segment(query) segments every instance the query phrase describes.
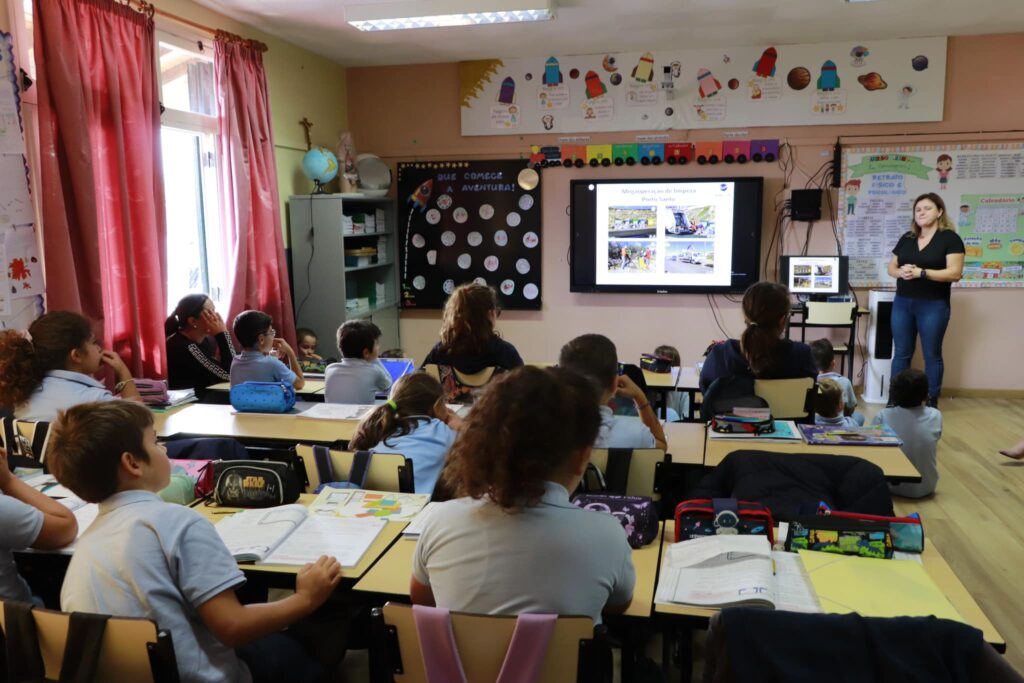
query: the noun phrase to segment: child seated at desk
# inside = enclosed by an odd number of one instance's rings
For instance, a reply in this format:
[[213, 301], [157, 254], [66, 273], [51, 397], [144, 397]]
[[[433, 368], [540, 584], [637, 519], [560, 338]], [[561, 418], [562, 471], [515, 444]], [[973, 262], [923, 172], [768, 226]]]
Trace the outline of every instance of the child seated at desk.
[[921, 498], [934, 493], [939, 477], [937, 466], [937, 445], [942, 433], [942, 416], [940, 410], [925, 405], [929, 388], [927, 376], [923, 371], [913, 368], [908, 368], [898, 373], [891, 381], [889, 398], [893, 405], [880, 411], [872, 424], [887, 424], [903, 441], [901, 449], [921, 474], [922, 479], [920, 483], [889, 484], [891, 494], [911, 498]]
[[819, 371], [817, 378], [819, 382], [824, 379], [834, 380], [841, 388], [843, 397], [843, 414], [853, 418], [857, 426], [863, 426], [865, 419], [864, 415], [856, 410], [858, 400], [851, 382], [847, 377], [835, 371], [835, 355], [834, 348], [830, 340], [823, 338], [810, 343], [811, 356], [815, 365]]
[[[235, 336], [244, 349], [232, 362], [230, 372], [231, 386], [250, 381], [261, 382], [282, 382], [290, 384], [296, 389], [301, 389], [305, 383], [303, 373], [293, 350], [284, 339], [276, 338], [271, 317], [262, 311], [248, 310], [237, 315], [232, 326]], [[270, 354], [275, 351], [287, 361], [287, 365], [278, 358]]]
[[[688, 414], [689, 406], [689, 397], [685, 392], [671, 391], [666, 394], [666, 422], [674, 422], [680, 420], [683, 416]], [[669, 345], [658, 345], [653, 352], [654, 356], [667, 360], [672, 368], [681, 371], [681, 355], [676, 347]]]
[[415, 549], [410, 590], [413, 604], [435, 605], [454, 610], [488, 614], [548, 613], [586, 615], [601, 623], [601, 612], [622, 612], [631, 602], [635, 580], [631, 551], [623, 528], [613, 516], [577, 508], [569, 501], [569, 493], [577, 487], [585, 470], [600, 423], [594, 388], [586, 378], [565, 369], [527, 366], [497, 377], [482, 391], [451, 450], [442, 479], [460, 498], [439, 504], [426, 523]]
[[[589, 379], [599, 393], [599, 406], [601, 425], [594, 446], [598, 448], [655, 448], [666, 449], [667, 441], [662, 427], [653, 408], [641, 389], [625, 375], [620, 375], [616, 347], [609, 338], [597, 334], [584, 334], [565, 344], [560, 351], [559, 366], [578, 373]], [[614, 414], [608, 403], [614, 395], [634, 401], [639, 418]]]
[[399, 453], [412, 460], [416, 493], [432, 493], [448, 452], [456, 436], [456, 430], [461, 424], [461, 419], [447, 408], [441, 383], [425, 373], [419, 372], [400, 377], [393, 387], [388, 401], [363, 417], [350, 442], [350, 449], [387, 453]]
[[323, 373], [330, 362], [337, 362], [332, 359], [325, 359], [317, 353], [318, 335], [310, 328], [298, 328], [296, 332], [297, 350], [297, 358], [304, 373]]
[[28, 548], [43, 549], [55, 549], [63, 547], [75, 540], [78, 528], [76, 519], [71, 511], [56, 500], [49, 497], [20, 480], [11, 470], [4, 450], [0, 449], [0, 524], [0, 601], [40, 602], [33, 597], [28, 585], [18, 573], [12, 551]]
[[325, 401], [329, 403], [354, 404], [373, 404], [377, 391], [386, 391], [391, 387], [392, 381], [391, 376], [379, 361], [381, 329], [373, 323], [365, 320], [353, 320], [346, 322], [339, 327], [337, 333], [337, 346], [342, 355], [342, 362], [330, 364], [325, 371]]
[[86, 501], [99, 503], [99, 516], [80, 538], [66, 574], [61, 596], [62, 610], [147, 618], [171, 632], [181, 683], [255, 681], [316, 681], [320, 667], [308, 658], [299, 643], [281, 631], [324, 604], [342, 578], [337, 560], [325, 556], [298, 571], [295, 593], [273, 603], [241, 605], [234, 591], [244, 583], [246, 578], [210, 523], [194, 509], [160, 501], [156, 493], [168, 484], [170, 467], [164, 447], [157, 442], [151, 411], [132, 401], [83, 404], [64, 412], [55, 426], [49, 466], [58, 480]]
[[815, 423], [819, 425], [828, 425], [855, 428], [860, 426], [853, 417], [844, 415], [842, 411], [843, 405], [843, 390], [838, 382], [831, 379], [822, 379], [818, 381], [815, 403]]

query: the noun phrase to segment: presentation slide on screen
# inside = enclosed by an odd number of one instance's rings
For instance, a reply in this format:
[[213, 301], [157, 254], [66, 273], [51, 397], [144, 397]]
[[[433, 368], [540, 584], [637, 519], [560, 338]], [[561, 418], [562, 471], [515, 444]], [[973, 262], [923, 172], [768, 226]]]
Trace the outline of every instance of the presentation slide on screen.
[[596, 285], [728, 286], [731, 282], [733, 238], [733, 213], [735, 184], [731, 182], [664, 182], [666, 183], [596, 184]]
[[817, 294], [838, 293], [839, 289], [838, 259], [834, 258], [822, 257], [791, 257], [789, 263], [789, 278], [788, 287], [793, 294]]

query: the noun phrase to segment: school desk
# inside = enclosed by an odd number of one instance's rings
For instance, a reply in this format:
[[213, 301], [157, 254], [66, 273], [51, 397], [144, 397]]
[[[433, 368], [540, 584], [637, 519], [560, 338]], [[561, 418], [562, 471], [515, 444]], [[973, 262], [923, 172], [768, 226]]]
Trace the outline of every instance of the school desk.
[[862, 458], [880, 467], [889, 482], [921, 482], [921, 475], [899, 447], [891, 446], [831, 446], [810, 445], [802, 441], [774, 441], [707, 438], [704, 464], [708, 467], [716, 467], [730, 452], [748, 449], [784, 453], [847, 455]]
[[[360, 579], [367, 571], [395, 541], [408, 523], [404, 521], [394, 521], [387, 524], [368, 549], [356, 566], [342, 569], [343, 581], [351, 582]], [[256, 573], [270, 585], [290, 587], [294, 587], [294, 577], [302, 567], [297, 566], [243, 563], [238, 564], [246, 573]], [[196, 510], [214, 524], [230, 514], [241, 510], [241, 508], [220, 507], [211, 501], [194, 506]], [[312, 494], [301, 494], [298, 502], [307, 506], [317, 497]]]
[[661, 410], [661, 417], [666, 418], [667, 396], [671, 391], [685, 392], [688, 396], [688, 410], [686, 415], [679, 415], [680, 420], [695, 421], [699, 406], [696, 399], [699, 392], [699, 373], [695, 367], [681, 367], [672, 369], [671, 373], [654, 373], [643, 369], [643, 375], [649, 390], [657, 392], [659, 396], [658, 405]]
[[[319, 380], [307, 379], [302, 389], [296, 390], [296, 394], [304, 400], [313, 401], [324, 401], [325, 380]], [[220, 394], [226, 394], [230, 392], [231, 385], [228, 381], [209, 386], [206, 392], [216, 392]]]
[[[165, 414], [156, 427], [158, 436], [189, 435], [249, 439], [272, 440], [294, 443], [330, 444], [351, 439], [358, 424], [358, 420], [322, 420], [301, 418], [293, 414], [235, 413], [230, 405], [203, 404], [191, 404], [178, 410]], [[296, 411], [306, 410], [311, 404], [301, 402], [296, 404]]]
[[[394, 544], [353, 588], [357, 591], [408, 598], [413, 556], [416, 545], [416, 539], [402, 538]], [[656, 577], [660, 561], [661, 535], [664, 523], [661, 524], [658, 535], [654, 541], [646, 546], [632, 551], [632, 558], [636, 574], [633, 600], [623, 615], [635, 617], [649, 617], [651, 613]]]

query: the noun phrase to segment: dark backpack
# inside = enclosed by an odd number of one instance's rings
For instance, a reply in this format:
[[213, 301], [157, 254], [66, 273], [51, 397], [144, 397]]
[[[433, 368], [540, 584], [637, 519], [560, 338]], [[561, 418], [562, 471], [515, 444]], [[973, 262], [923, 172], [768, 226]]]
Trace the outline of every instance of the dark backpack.
[[707, 422], [718, 414], [731, 413], [735, 407], [768, 408], [769, 404], [762, 398], [755, 395], [754, 390], [754, 377], [741, 374], [721, 377], [712, 382], [704, 394], [704, 398], [701, 408], [701, 420]]

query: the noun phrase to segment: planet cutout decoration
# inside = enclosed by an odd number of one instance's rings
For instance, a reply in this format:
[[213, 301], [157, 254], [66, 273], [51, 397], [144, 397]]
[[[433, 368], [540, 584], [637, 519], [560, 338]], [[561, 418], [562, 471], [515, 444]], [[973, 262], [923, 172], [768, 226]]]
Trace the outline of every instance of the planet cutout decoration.
[[574, 68], [570, 70], [569, 75], [571, 79], [576, 79], [579, 77], [580, 73], [579, 69], [575, 68]]
[[621, 74], [617, 73], [613, 73], [609, 78], [611, 84], [616, 86], [621, 84], [622, 80]]
[[737, 90], [740, 84], [739, 79], [733, 78], [728, 81], [728, 85], [729, 89], [733, 90]]
[[533, 76], [532, 73], [528, 73], [530, 72], [526, 73], [524, 77], [526, 81], [531, 81]]
[[927, 57], [923, 55], [918, 55], [911, 60], [912, 68], [916, 71], [923, 71], [927, 69], [929, 65], [929, 61]]
[[475, 247], [480, 245], [483, 240], [482, 234], [477, 231], [471, 231], [467, 236], [467, 243], [471, 246]]
[[494, 235], [494, 240], [496, 245], [502, 247], [508, 244], [508, 233], [504, 230], [497, 230]]
[[445, 294], [449, 294], [449, 295], [453, 292], [455, 285], [453, 279], [446, 279], [443, 283], [442, 288]]
[[804, 89], [810, 84], [811, 78], [811, 73], [806, 67], [796, 67], [791, 69], [787, 76], [787, 83], [791, 89], [799, 91]]
[[441, 217], [441, 213], [436, 209], [431, 209], [425, 214], [426, 221], [432, 225], [435, 225], [440, 222]]
[[457, 262], [458, 266], [463, 269], [468, 269], [472, 263], [472, 258], [468, 253], [464, 253], [459, 255]]
[[413, 246], [417, 248], [421, 248], [425, 246], [425, 238], [421, 235], [417, 233], [413, 235], [411, 239]]
[[502, 280], [500, 287], [501, 292], [507, 296], [511, 295], [515, 289], [515, 285], [514, 281], [510, 279]]
[[534, 283], [529, 283], [524, 286], [523, 291], [523, 295], [526, 299], [531, 300], [536, 299], [539, 294], [539, 288]]
[[482, 204], [479, 209], [479, 214], [482, 219], [487, 220], [493, 217], [494, 213], [494, 208], [489, 204]]
[[616, 57], [609, 55], [605, 55], [602, 62], [602, 66], [605, 71], [609, 72], [613, 72], [617, 71], [616, 61]]
[[413, 285], [416, 289], [421, 290], [425, 289], [426, 283], [425, 277], [421, 276], [416, 276], [413, 280]]
[[887, 88], [887, 84], [881, 76], [881, 75], [876, 72], [869, 72], [869, 73], [861, 75], [857, 77], [858, 82], [868, 91], [873, 91], [882, 90]]

